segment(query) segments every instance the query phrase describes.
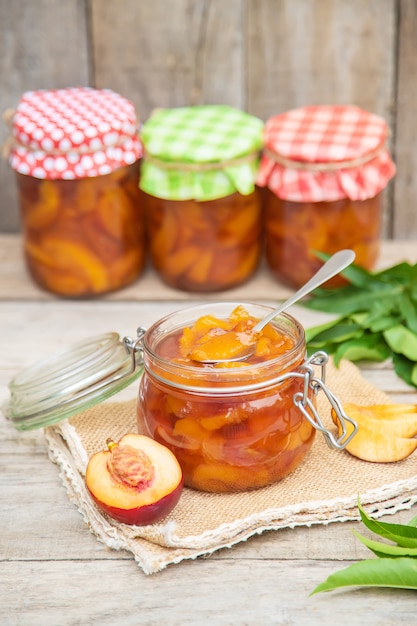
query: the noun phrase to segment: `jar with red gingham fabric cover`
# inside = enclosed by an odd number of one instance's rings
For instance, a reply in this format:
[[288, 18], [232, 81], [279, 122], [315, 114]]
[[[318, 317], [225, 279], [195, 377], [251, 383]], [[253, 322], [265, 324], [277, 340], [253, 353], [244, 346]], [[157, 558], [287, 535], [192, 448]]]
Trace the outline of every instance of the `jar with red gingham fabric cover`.
[[[387, 125], [381, 117], [354, 106], [332, 106], [320, 105], [294, 109], [268, 119], [264, 131], [264, 150], [257, 178], [257, 185], [264, 188], [265, 251], [269, 267], [280, 281], [296, 288], [309, 279], [321, 265], [316, 252], [331, 254], [340, 249], [349, 248], [356, 252], [356, 264], [372, 270], [379, 255], [382, 213], [382, 192], [395, 173], [395, 166], [386, 147]], [[339, 276], [326, 284], [332, 286], [343, 284], [343, 279]]]
[[59, 296], [75, 298], [89, 298], [119, 289], [136, 279], [142, 271], [145, 261], [144, 228], [142, 213], [141, 193], [138, 187], [142, 146], [138, 136], [138, 122], [133, 104], [113, 91], [85, 87], [25, 92], [11, 118], [11, 132], [9, 162], [16, 174], [20, 205], [25, 257], [29, 272], [39, 286]]

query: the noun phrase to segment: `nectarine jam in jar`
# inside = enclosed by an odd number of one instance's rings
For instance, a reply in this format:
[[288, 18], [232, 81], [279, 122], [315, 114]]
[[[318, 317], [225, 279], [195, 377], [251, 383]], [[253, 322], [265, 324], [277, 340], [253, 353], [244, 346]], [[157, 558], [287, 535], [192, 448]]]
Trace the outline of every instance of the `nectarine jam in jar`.
[[[282, 282], [294, 287], [304, 284], [319, 268], [322, 262], [316, 253], [332, 254], [340, 249], [354, 249], [357, 264], [369, 270], [373, 268], [379, 256], [382, 219], [382, 192], [395, 173], [395, 168], [385, 144], [388, 127], [382, 118], [354, 106], [307, 106], [272, 117], [266, 123], [264, 131], [264, 150], [257, 178], [257, 186], [264, 188], [264, 217], [266, 258], [272, 273]], [[328, 286], [342, 285], [344, 278], [339, 276], [329, 281]]]
[[[311, 447], [317, 429], [324, 433], [330, 445], [337, 448], [345, 445], [324, 428], [316, 409], [316, 394], [322, 388], [339, 414], [341, 408], [322, 380], [314, 375], [314, 366], [323, 367], [327, 357], [322, 352], [307, 360], [304, 330], [294, 318], [285, 314], [266, 326], [256, 339], [255, 352], [245, 361], [222, 364], [214, 360], [234, 355], [238, 346], [246, 343], [256, 321], [271, 311], [270, 307], [248, 304], [217, 303], [187, 309], [167, 316], [148, 329], [143, 338], [144, 373], [140, 383], [138, 403], [138, 430], [171, 449], [182, 466], [185, 485], [198, 490], [212, 492], [235, 492], [262, 487], [280, 480], [299, 466]], [[215, 362], [208, 365], [200, 362], [208, 357]]]
[[161, 278], [172, 287], [191, 292], [207, 292], [226, 289], [246, 281], [256, 269], [261, 253], [261, 205], [259, 196], [254, 184], [262, 145], [262, 121], [246, 113], [224, 105], [205, 105], [156, 110], [144, 124], [140, 134], [145, 148], [140, 185], [143, 191], [149, 249], [152, 263]]
[[145, 239], [141, 195], [139, 184], [142, 145], [138, 137], [138, 123], [132, 103], [112, 91], [87, 88], [30, 91], [23, 95], [11, 121], [12, 139], [10, 163], [16, 174], [20, 205], [26, 264], [33, 279], [43, 288], [61, 297], [84, 298], [97, 296], [120, 288], [130, 283], [140, 275], [145, 263]]
[[[222, 302], [188, 308], [164, 317], [147, 329], [138, 327], [136, 339], [111, 332], [80, 341], [71, 348], [47, 357], [17, 373], [9, 384], [10, 397], [2, 406], [3, 415], [19, 430], [42, 428], [81, 413], [113, 396], [140, 377], [136, 416], [138, 434], [149, 436], [172, 451], [181, 465], [185, 485], [198, 490], [212, 492], [235, 492], [263, 487], [280, 480], [300, 465], [313, 443], [316, 429], [324, 436], [329, 447], [342, 451], [356, 434], [357, 424], [344, 411], [340, 403], [325, 383], [325, 370], [328, 357], [323, 351], [306, 358], [304, 329], [296, 319], [287, 314], [281, 314], [256, 334], [253, 329], [257, 320], [272, 312], [273, 308], [260, 305]], [[335, 434], [326, 425], [326, 420], [318, 414], [316, 398], [321, 391], [329, 404], [328, 421], [333, 429], [331, 414], [336, 416], [339, 424]], [[250, 342], [254, 349], [246, 361], [220, 363], [220, 359], [235, 357]]]

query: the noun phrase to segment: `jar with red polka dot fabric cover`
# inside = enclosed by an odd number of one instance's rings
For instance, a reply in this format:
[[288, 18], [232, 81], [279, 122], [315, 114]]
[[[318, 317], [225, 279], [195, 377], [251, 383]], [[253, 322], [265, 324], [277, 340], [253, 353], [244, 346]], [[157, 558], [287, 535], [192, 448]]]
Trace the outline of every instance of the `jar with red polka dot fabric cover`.
[[20, 205], [25, 257], [30, 274], [41, 287], [59, 296], [73, 298], [89, 298], [119, 289], [135, 280], [142, 272], [145, 261], [144, 230], [139, 182], [142, 148], [135, 109], [131, 102], [113, 91], [83, 87], [32, 91], [23, 94], [11, 121], [12, 134], [9, 161], [16, 174]]
[[[382, 192], [395, 173], [395, 166], [386, 147], [387, 125], [383, 118], [355, 106], [318, 105], [294, 109], [272, 117], [266, 122], [264, 130], [264, 151], [257, 177], [257, 185], [264, 188], [265, 251], [269, 268], [279, 280], [293, 287], [298, 287], [308, 280], [321, 265], [317, 252], [330, 254], [344, 248], [355, 250], [357, 264], [369, 270], [373, 268], [379, 255], [382, 217]], [[345, 284], [340, 276], [327, 283], [327, 288]]]

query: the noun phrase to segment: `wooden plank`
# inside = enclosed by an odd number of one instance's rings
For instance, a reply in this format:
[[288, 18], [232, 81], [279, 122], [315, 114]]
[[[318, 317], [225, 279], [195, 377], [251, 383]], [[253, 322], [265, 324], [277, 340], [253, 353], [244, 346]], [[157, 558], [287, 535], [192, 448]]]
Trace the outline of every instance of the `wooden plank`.
[[210, 3], [178, 0], [173, 5], [160, 0], [150, 2], [124, 1], [122, 11], [118, 0], [92, 0], [92, 29], [96, 86], [115, 89], [133, 101], [141, 118], [146, 119], [154, 108], [220, 102], [243, 108], [243, 65], [242, 0], [216, 1]]
[[309, 598], [310, 591], [331, 573], [342, 568], [345, 564], [332, 561], [311, 562], [261, 560], [255, 558], [241, 561], [201, 560], [184, 564], [147, 578], [136, 570], [132, 562], [122, 561], [50, 562], [7, 562], [2, 564], [2, 602], [0, 608], [0, 622], [6, 626], [44, 626], [47, 615], [48, 623], [63, 626], [75, 624], [85, 624], [101, 626], [135, 626], [141, 624], [148, 626], [187, 626], [199, 624], [222, 626], [263, 625], [334, 626], [336, 618], [338, 624], [350, 624], [359, 618], [361, 626], [378, 626], [396, 624], [413, 624], [415, 619], [415, 592], [371, 589], [317, 595]]
[[[384, 117], [390, 127], [394, 127], [394, 116], [396, 45], [396, 17], [394, 0], [355, 0], [348, 2], [341, 0], [279, 0], [265, 0], [261, 2], [251, 0], [248, 4], [248, 78], [248, 111], [264, 119], [289, 109], [312, 104], [354, 104]], [[392, 208], [390, 188], [385, 195], [384, 226], [383, 231], [386, 238], [391, 236], [390, 228]], [[401, 212], [401, 206], [396, 205], [396, 210]]]
[[[187, 292], [168, 287], [158, 277], [149, 263], [144, 271], [133, 284], [121, 290], [100, 298], [100, 300], [165, 300], [182, 302], [187, 301], [197, 302], [203, 300], [224, 299], [228, 300], [241, 299], [247, 294], [253, 299], [261, 299], [265, 297], [270, 297], [272, 293], [278, 298], [285, 297], [291, 293], [290, 289], [278, 283], [265, 269], [261, 269], [250, 281], [241, 286], [218, 293], [200, 294]], [[29, 275], [25, 265], [22, 248], [22, 241], [20, 235], [4, 235], [0, 234], [0, 298], [13, 300], [28, 299], [47, 301], [56, 300], [56, 295], [45, 291], [36, 285]]]
[[388, 122], [392, 121], [395, 78], [395, 35], [396, 17], [394, 0], [354, 0], [347, 2], [340, 0], [277, 0], [248, 0], [248, 110], [265, 119], [284, 110], [308, 104], [355, 104], [385, 117]]
[[392, 232], [394, 237], [406, 239], [415, 239], [417, 230], [417, 213], [416, 209], [417, 187], [417, 180], [415, 174], [417, 166], [417, 155], [415, 149], [415, 139], [417, 131], [417, 39], [415, 34], [417, 25], [417, 3], [413, 0], [399, 0], [398, 62], [398, 73], [395, 157], [397, 168], [394, 199], [395, 207]]
[[[194, 303], [213, 300], [231, 300], [270, 301], [275, 302], [288, 296], [294, 291], [277, 281], [263, 263], [258, 271], [251, 279], [241, 286], [221, 292], [203, 293], [191, 293], [170, 288], [161, 281], [154, 270], [148, 265], [143, 274], [131, 285], [106, 296], [102, 296], [99, 300], [91, 300], [85, 302], [136, 301], [168, 301], [183, 306], [185, 302]], [[23, 256], [21, 236], [16, 234], [0, 234], [0, 299], [4, 301], [23, 301], [28, 300], [49, 302], [57, 300], [56, 296], [41, 289], [33, 281], [26, 270]], [[406, 240], [382, 241], [380, 257], [377, 264], [377, 268], [383, 268], [407, 259], [411, 262], [417, 262], [417, 247], [413, 241]], [[60, 299], [62, 303], [71, 301]]]
[[[34, 89], [87, 85], [90, 81], [87, 29], [86, 4], [85, 0], [32, 0], [32, 2], [0, 0], [0, 56], [2, 60], [1, 69], [0, 114], [7, 109], [16, 107], [23, 92]], [[13, 172], [6, 161], [0, 158], [0, 231], [13, 232], [19, 230], [19, 216], [17, 196]], [[6, 141], [8, 131], [5, 125], [0, 123], [0, 146]]]

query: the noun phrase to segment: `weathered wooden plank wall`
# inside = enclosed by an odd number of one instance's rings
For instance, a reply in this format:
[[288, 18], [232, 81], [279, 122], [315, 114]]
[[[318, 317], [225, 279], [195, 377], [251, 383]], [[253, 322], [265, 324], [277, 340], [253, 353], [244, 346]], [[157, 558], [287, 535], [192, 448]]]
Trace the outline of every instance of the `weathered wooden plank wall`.
[[[154, 107], [223, 102], [244, 109], [264, 119], [287, 109], [313, 103], [352, 103], [384, 116], [392, 131], [390, 144], [399, 170], [386, 195], [384, 222], [385, 237], [417, 238], [417, 177], [412, 176], [417, 167], [417, 134], [417, 0], [246, 0], [23, 0], [0, 0], [0, 111], [15, 107], [22, 93], [30, 89], [86, 85], [112, 88], [134, 101], [141, 119], [145, 119]], [[19, 231], [19, 218], [13, 174], [3, 160], [0, 165], [0, 231]], [[0, 131], [0, 144], [6, 140], [7, 131], [3, 124]]]

